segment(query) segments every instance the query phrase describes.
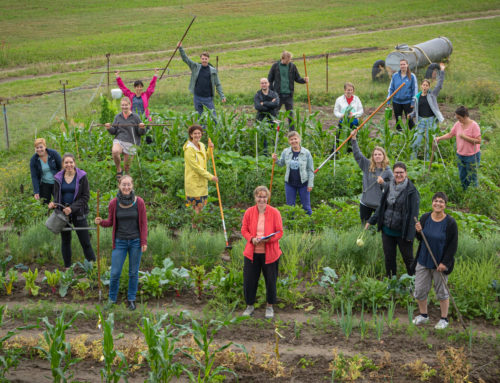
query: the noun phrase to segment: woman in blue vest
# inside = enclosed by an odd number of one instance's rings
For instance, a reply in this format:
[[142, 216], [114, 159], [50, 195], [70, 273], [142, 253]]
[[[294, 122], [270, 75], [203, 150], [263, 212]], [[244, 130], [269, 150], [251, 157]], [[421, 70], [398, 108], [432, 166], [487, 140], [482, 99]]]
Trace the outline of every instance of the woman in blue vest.
[[[410, 116], [413, 110], [413, 98], [417, 95], [418, 89], [417, 79], [415, 75], [411, 73], [407, 59], [400, 59], [400, 70], [393, 74], [391, 82], [388, 91], [388, 98], [401, 84], [406, 83], [402, 88], [392, 99], [394, 116], [396, 121], [396, 128], [401, 131], [401, 120], [404, 113], [410, 129], [414, 127], [413, 119]], [[391, 104], [389, 100], [388, 105]]]

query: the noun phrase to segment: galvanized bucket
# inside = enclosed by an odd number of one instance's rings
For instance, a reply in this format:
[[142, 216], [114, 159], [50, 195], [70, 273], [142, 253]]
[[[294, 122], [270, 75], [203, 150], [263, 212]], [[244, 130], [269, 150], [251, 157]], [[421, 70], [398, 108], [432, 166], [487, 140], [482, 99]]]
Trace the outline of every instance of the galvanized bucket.
[[45, 224], [48, 229], [55, 234], [58, 234], [62, 232], [65, 227], [69, 224], [69, 218], [62, 211], [58, 210], [54, 210], [47, 220], [46, 220]]

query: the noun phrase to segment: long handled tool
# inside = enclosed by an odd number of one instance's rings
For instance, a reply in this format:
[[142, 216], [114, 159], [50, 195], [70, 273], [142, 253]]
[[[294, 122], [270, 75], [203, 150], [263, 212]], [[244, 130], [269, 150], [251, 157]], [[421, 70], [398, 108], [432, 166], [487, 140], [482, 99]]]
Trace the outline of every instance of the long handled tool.
[[[100, 268], [101, 263], [100, 258], [100, 225], [97, 225], [97, 263], [98, 281], [99, 301], [101, 301], [102, 297], [101, 275]], [[101, 191], [97, 190], [97, 202], [96, 213], [96, 217], [100, 217], [99, 211], [100, 203], [100, 192]]]
[[[216, 186], [219, 204], [223, 229], [226, 245], [226, 249], [229, 250], [233, 247], [229, 245], [226, 228], [224, 217], [223, 209], [221, 199], [218, 181], [217, 180], [216, 185]], [[213, 149], [210, 145], [212, 144], [212, 142], [210, 138], [208, 138], [209, 146], [209, 150], [211, 155], [212, 164], [213, 166], [214, 176], [217, 177], [216, 168], [214, 158]]]
[[[273, 181], [274, 171], [276, 160], [273, 158], [272, 168], [270, 184], [269, 190], [270, 192], [269, 201], [270, 203], [272, 192], [272, 187]], [[275, 140], [274, 152], [276, 155], [278, 142], [280, 126], [278, 121], [275, 121], [275, 122], [277, 126]]]
[[[163, 70], [159, 78], [159, 80], [161, 80], [165, 72], [169, 66], [169, 65], [172, 60], [178, 49], [179, 45], [177, 44], [175, 49], [169, 60], [167, 64]], [[180, 41], [181, 44], [187, 34], [191, 26], [195, 20], [196, 18], [196, 16], [194, 16], [186, 30]]]
[[[454, 299], [450, 292], [449, 288], [442, 272], [439, 272], [440, 275], [443, 283], [447, 292], [456, 312], [459, 319], [464, 330], [468, 330], [467, 329], [464, 322], [462, 317], [460, 311], [459, 311]], [[427, 240], [425, 235], [422, 230], [420, 233], [421, 234], [424, 241], [426, 247], [437, 269], [438, 265], [438, 264], [436, 259], [433, 253]], [[414, 217], [415, 224], [419, 222], [417, 218], [418, 217]]]
[[398, 93], [405, 84], [406, 83], [402, 83], [384, 102], [361, 123], [356, 129], [352, 131], [350, 135], [336, 148], [334, 152], [330, 154], [328, 158], [313, 172], [317, 173], [343, 146], [344, 145], [352, 138], [354, 132], [356, 132], [360, 130], [377, 112], [389, 102], [396, 93]]
[[[311, 104], [310, 99], [309, 84], [310, 83], [306, 82], [306, 86], [308, 102], [309, 113], [311, 114]], [[306, 58], [305, 54], [303, 54], [303, 58], [305, 74], [305, 77], [308, 77], [307, 72], [306, 62]]]

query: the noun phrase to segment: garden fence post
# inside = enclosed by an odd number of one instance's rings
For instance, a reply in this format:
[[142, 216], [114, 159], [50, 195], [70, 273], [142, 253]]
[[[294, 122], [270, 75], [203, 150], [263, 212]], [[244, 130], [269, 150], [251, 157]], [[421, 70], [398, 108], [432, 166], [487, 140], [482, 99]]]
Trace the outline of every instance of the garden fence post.
[[106, 54], [107, 62], [107, 92], [109, 96], [110, 90], [110, 53], [108, 53]]
[[328, 93], [328, 76], [329, 74], [328, 69], [329, 71], [328, 64], [329, 55], [327, 52], [326, 54], [326, 93]]
[[66, 85], [68, 84], [68, 80], [60, 80], [60, 83], [63, 87], [64, 108], [65, 120], [68, 121], [67, 109], [66, 92]]
[[7, 110], [6, 105], [8, 102], [8, 100], [2, 100], [1, 102], [3, 111], [4, 119], [5, 133], [6, 145], [8, 151], [10, 147], [9, 141], [8, 126]]

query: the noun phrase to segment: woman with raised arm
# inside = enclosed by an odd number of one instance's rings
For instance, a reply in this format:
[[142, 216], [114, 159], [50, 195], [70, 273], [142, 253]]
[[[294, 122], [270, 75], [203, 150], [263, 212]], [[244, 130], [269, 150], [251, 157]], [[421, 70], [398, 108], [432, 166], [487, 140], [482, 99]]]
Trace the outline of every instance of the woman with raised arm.
[[449, 139], [455, 136], [456, 140], [457, 162], [460, 180], [463, 189], [465, 190], [470, 186], [478, 186], [477, 177], [478, 169], [480, 164], [481, 152], [480, 153], [481, 134], [479, 125], [474, 120], [470, 119], [468, 110], [465, 106], [461, 106], [456, 109], [455, 114], [458, 121], [454, 125], [450, 132], [446, 134], [436, 138], [436, 144], [441, 140]]
[[267, 305], [265, 313], [265, 319], [273, 319], [274, 313], [273, 305], [277, 303], [277, 290], [276, 286], [278, 274], [279, 259], [282, 253], [279, 245], [279, 241], [283, 234], [283, 230], [282, 219], [279, 210], [268, 205], [270, 193], [269, 189], [265, 186], [258, 186], [254, 191], [256, 205], [247, 209], [244, 215], [242, 224], [241, 233], [247, 242], [243, 253], [244, 257], [244, 268], [243, 272], [244, 278], [244, 295], [247, 306], [242, 315], [249, 316], [253, 314], [260, 273], [264, 275], [266, 290], [266, 297]]
[[133, 112], [140, 116], [145, 115], [148, 120], [151, 121], [150, 113], [148, 108], [149, 104], [149, 100], [151, 96], [154, 92], [157, 79], [158, 75], [158, 70], [157, 67], [154, 71], [154, 75], [146, 91], [144, 91], [144, 83], [140, 80], [136, 80], [134, 83], [134, 93], [126, 87], [123, 81], [120, 76], [120, 71], [115, 71], [116, 80], [119, 87], [122, 91], [124, 95], [130, 99], [132, 107]]
[[122, 268], [128, 253], [129, 257], [129, 279], [127, 299], [128, 303], [128, 308], [132, 311], [136, 309], [136, 295], [138, 287], [138, 278], [140, 263], [142, 255], [147, 249], [147, 234], [148, 232], [146, 210], [144, 201], [141, 197], [134, 195], [133, 185], [133, 181], [130, 176], [126, 175], [120, 179], [119, 186], [119, 190], [117, 196], [110, 201], [108, 208], [108, 219], [104, 220], [100, 217], [95, 217], [95, 223], [104, 227], [113, 227], [113, 232], [112, 237], [113, 243], [109, 295], [109, 304], [115, 304], [117, 300], [120, 279]]
[[[430, 86], [431, 84], [429, 79], [424, 79], [421, 85], [421, 91], [415, 97], [415, 105], [413, 114], [416, 118], [417, 126], [415, 133], [415, 139], [412, 145], [412, 149], [413, 149], [411, 157], [413, 159], [417, 158], [418, 150], [424, 137], [425, 137], [425, 145], [428, 145], [429, 141], [429, 129], [436, 127], [436, 120], [440, 123], [444, 121], [444, 118], [440, 111], [437, 101], [437, 97], [442, 88], [445, 74], [445, 65], [440, 62], [440, 70], [438, 74], [437, 84], [434, 89], [430, 90]], [[425, 154], [425, 159], [428, 160], [428, 152], [426, 149]]]
[[357, 131], [352, 132], [352, 146], [354, 157], [363, 173], [363, 189], [359, 207], [360, 211], [360, 218], [362, 223], [365, 224], [379, 205], [385, 185], [392, 180], [393, 176], [385, 150], [377, 145], [372, 152], [370, 159], [366, 158], [362, 153], [357, 142]]
[[[70, 153], [65, 153], [62, 159], [62, 170], [54, 176], [54, 190], [53, 188], [54, 201], [49, 203], [48, 207], [51, 209], [60, 209], [67, 216], [75, 228], [84, 227], [89, 227], [86, 218], [89, 212], [88, 202], [90, 197], [90, 191], [86, 172], [76, 167], [75, 157]], [[68, 268], [72, 266], [72, 254], [71, 243], [72, 235], [71, 231], [61, 231], [61, 249], [65, 267]], [[88, 230], [78, 230], [77, 235], [83, 250], [85, 258], [89, 261], [95, 261], [95, 255], [90, 242], [90, 236]]]

